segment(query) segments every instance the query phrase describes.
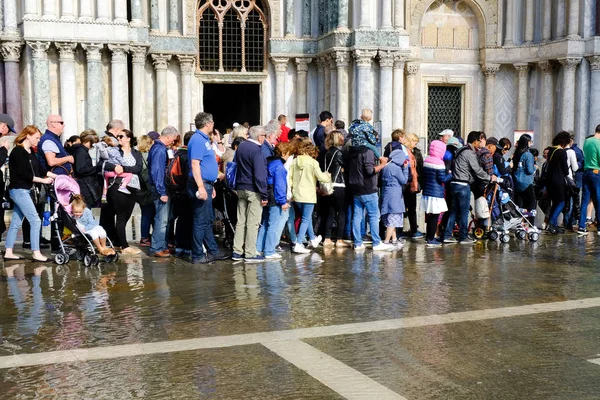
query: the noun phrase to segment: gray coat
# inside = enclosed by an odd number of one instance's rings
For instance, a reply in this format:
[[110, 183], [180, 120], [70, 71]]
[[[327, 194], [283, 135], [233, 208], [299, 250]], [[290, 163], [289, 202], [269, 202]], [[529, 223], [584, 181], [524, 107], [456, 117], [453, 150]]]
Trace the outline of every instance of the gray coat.
[[453, 177], [452, 181], [464, 182], [469, 184], [473, 184], [476, 178], [482, 181], [488, 182], [490, 181], [490, 177], [480, 165], [475, 151], [472, 145], [468, 143], [465, 148], [461, 148], [457, 153], [452, 172]]
[[401, 150], [395, 150], [390, 154], [388, 164], [382, 169], [382, 196], [381, 215], [405, 213], [405, 205], [403, 195], [403, 187], [408, 181], [409, 169], [404, 163], [407, 159], [407, 155]]

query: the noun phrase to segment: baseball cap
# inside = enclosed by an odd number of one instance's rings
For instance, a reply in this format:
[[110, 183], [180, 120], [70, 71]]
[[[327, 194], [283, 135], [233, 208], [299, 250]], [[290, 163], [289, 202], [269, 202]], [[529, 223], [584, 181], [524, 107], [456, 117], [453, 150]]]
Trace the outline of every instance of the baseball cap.
[[17, 133], [16, 132], [14, 128], [14, 120], [9, 115], [5, 114], [0, 114], [0, 122], [2, 122], [6, 124], [11, 132], [13, 133]]
[[448, 140], [447, 145], [448, 146], [453, 146], [457, 148], [461, 147], [461, 144], [457, 137], [452, 137]]
[[448, 135], [453, 136], [454, 136], [454, 132], [450, 129], [446, 129], [444, 130], [437, 135], [442, 136]]
[[498, 146], [498, 139], [494, 137], [489, 137], [488, 139], [487, 137], [486, 144], [490, 145], [489, 144], [496, 146], [497, 148]]
[[160, 136], [158, 132], [154, 131], [150, 131], [149, 133], [148, 131], [148, 136], [153, 140], [157, 140], [159, 137]]

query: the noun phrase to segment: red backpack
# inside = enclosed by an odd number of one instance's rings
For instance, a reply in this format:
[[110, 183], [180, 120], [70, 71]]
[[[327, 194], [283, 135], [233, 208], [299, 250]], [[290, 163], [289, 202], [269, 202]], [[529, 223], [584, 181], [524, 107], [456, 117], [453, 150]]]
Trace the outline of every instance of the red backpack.
[[172, 193], [180, 193], [186, 191], [187, 179], [187, 173], [189, 169], [187, 165], [187, 149], [180, 149], [173, 158], [168, 161], [166, 170], [165, 183], [167, 190]]

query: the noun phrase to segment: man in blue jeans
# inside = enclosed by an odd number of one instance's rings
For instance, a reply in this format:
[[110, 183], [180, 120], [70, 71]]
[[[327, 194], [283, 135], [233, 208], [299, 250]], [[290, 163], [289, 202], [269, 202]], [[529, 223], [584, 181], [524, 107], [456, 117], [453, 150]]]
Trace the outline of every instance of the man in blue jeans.
[[365, 146], [353, 146], [349, 148], [347, 164], [348, 166], [348, 188], [353, 194], [353, 211], [352, 228], [354, 247], [357, 251], [365, 249], [362, 238], [361, 225], [366, 210], [373, 240], [373, 251], [392, 251], [394, 246], [382, 242], [378, 232], [380, 216], [378, 194], [378, 173], [384, 168], [387, 163], [385, 158], [379, 165], [375, 166], [375, 155], [373, 151]]
[[[467, 145], [457, 151], [455, 158], [453, 170], [451, 172], [453, 176], [449, 190], [451, 191], [453, 204], [448, 207], [450, 210], [446, 229], [441, 238], [444, 244], [452, 244], [456, 243], [465, 244], [471, 244], [477, 241], [469, 238], [467, 233], [469, 212], [471, 196], [471, 185], [477, 180], [485, 182], [496, 181], [496, 177], [492, 175], [491, 177], [486, 173], [480, 165], [476, 153], [478, 149], [484, 145], [485, 134], [483, 132], [471, 131], [467, 138]], [[459, 232], [458, 240], [452, 236], [453, 228], [458, 218]]]
[[586, 227], [586, 210], [591, 199], [596, 207], [596, 213], [600, 212], [597, 207], [600, 199], [600, 124], [595, 128], [595, 134], [586, 140], [583, 147], [584, 159], [583, 190], [581, 208], [581, 213], [579, 221], [579, 227], [577, 233], [580, 235], [587, 235], [588, 231]]
[[170, 201], [165, 182], [166, 171], [168, 162], [173, 156], [173, 152], [171, 146], [179, 134], [177, 130], [173, 126], [167, 126], [162, 132], [160, 136], [154, 143], [149, 152], [147, 160], [149, 171], [149, 184], [151, 192], [153, 196], [155, 209], [154, 226], [151, 243], [150, 254], [155, 257], [164, 258], [170, 257], [170, 253], [168, 249], [168, 227], [170, 212]]

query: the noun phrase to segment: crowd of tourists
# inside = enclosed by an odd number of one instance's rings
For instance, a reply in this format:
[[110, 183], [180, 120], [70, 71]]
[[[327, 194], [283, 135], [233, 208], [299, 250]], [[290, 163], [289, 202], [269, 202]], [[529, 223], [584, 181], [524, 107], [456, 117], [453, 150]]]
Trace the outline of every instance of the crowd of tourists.
[[[172, 126], [137, 137], [119, 120], [110, 121], [103, 133], [87, 130], [63, 141], [64, 122], [60, 115], [49, 115], [43, 135], [37, 126], [28, 126], [16, 133], [11, 117], [0, 113], [0, 135], [18, 134], [12, 143], [0, 139], [0, 165], [9, 164], [0, 184], [2, 199], [0, 234], [5, 233], [4, 210], [12, 208], [12, 218], [6, 237], [4, 260], [23, 259], [13, 252], [19, 230], [23, 228], [23, 249], [31, 249], [33, 261], [48, 261], [40, 249], [59, 250], [58, 235], [64, 232], [60, 219], [53, 220], [50, 241], [42, 236], [42, 223], [49, 208], [47, 190], [58, 175], [70, 175], [77, 181], [82, 195], [73, 196], [70, 212], [83, 232], [90, 236], [101, 254], [139, 254], [142, 250], [128, 243], [126, 228], [137, 202], [141, 210], [141, 239], [137, 246], [148, 247], [150, 256], [164, 258], [176, 256], [200, 265], [230, 258], [252, 262], [281, 258], [281, 244], [288, 243], [293, 253], [306, 253], [321, 246], [363, 250], [368, 243], [373, 251], [395, 251], [401, 249], [407, 239], [424, 240], [429, 247], [457, 243], [466, 244], [476, 242], [468, 228], [472, 201], [484, 197], [491, 183], [510, 181], [515, 204], [535, 223], [535, 211], [539, 206], [545, 217], [542, 228], [555, 235], [570, 230], [586, 236], [600, 197], [600, 125], [580, 149], [569, 132], [559, 132], [540, 157], [529, 135], [523, 134], [514, 145], [509, 138], [488, 137], [484, 132], [472, 131], [463, 139], [447, 128], [429, 143], [426, 158], [419, 149], [420, 137], [397, 128], [391, 135], [392, 141], [381, 148], [381, 135], [372, 128], [372, 110], [366, 109], [346, 128], [345, 121], [336, 121], [328, 110], [320, 113], [318, 125], [310, 132], [287, 128], [284, 114], [261, 127], [235, 123], [223, 136], [215, 129], [212, 114], [202, 112], [195, 115], [195, 130], [182, 134]], [[214, 235], [216, 219], [224, 225], [225, 239], [220, 247]], [[418, 210], [425, 215], [425, 234], [419, 230]], [[100, 207], [100, 219], [96, 221], [91, 210]], [[109, 237], [115, 248], [106, 244]]]

